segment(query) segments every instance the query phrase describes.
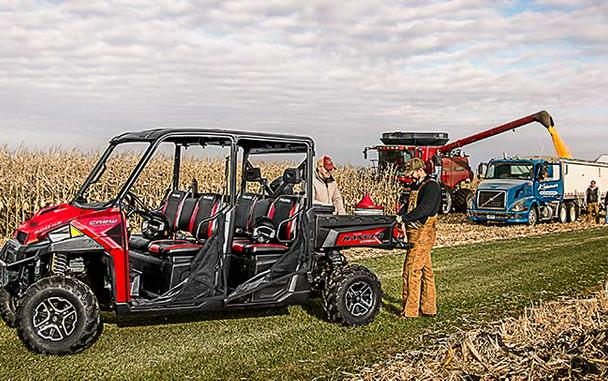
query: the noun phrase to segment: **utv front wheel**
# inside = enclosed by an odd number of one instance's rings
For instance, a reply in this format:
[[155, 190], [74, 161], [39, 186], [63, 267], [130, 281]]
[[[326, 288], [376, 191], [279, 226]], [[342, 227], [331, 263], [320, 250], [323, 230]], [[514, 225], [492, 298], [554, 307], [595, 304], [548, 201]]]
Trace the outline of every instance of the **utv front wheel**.
[[9, 328], [16, 328], [16, 310], [15, 301], [13, 297], [4, 289], [0, 289], [0, 316], [5, 323]]
[[28, 288], [17, 309], [18, 325], [19, 336], [28, 348], [35, 352], [54, 355], [73, 354], [84, 350], [94, 343], [102, 327], [97, 300], [88, 286], [77, 279], [58, 276], [54, 276], [39, 281]]
[[373, 321], [379, 310], [381, 305], [382, 292], [380, 282], [374, 273], [362, 266], [358, 265], [349, 265], [338, 268], [329, 276], [323, 292], [323, 304], [329, 320], [336, 323], [351, 326], [358, 326], [365, 325]]

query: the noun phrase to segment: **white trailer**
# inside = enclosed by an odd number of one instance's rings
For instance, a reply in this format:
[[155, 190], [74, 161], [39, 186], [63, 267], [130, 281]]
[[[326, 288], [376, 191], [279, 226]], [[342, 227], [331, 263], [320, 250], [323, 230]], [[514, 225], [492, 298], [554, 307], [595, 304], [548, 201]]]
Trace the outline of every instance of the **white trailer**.
[[586, 202], [585, 197], [586, 191], [592, 181], [595, 181], [601, 193], [601, 200], [604, 200], [608, 189], [608, 163], [604, 162], [572, 159], [560, 159], [562, 166], [564, 194], [564, 201], [569, 201], [576, 200], [579, 207], [586, 207]]

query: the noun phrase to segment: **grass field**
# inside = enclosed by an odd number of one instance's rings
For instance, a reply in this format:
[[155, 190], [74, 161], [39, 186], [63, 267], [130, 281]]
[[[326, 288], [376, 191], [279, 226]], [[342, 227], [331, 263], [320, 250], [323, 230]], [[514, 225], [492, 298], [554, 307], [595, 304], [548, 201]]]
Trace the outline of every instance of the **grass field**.
[[591, 230], [440, 249], [436, 250], [433, 258], [437, 276], [439, 317], [406, 320], [396, 317], [400, 303], [402, 255], [397, 254], [361, 261], [380, 275], [385, 293], [385, 304], [376, 321], [369, 326], [355, 329], [341, 327], [325, 322], [319, 300], [306, 307], [292, 307], [287, 310], [257, 313], [236, 313], [229, 316], [210, 316], [211, 320], [174, 318], [171, 325], [164, 319], [136, 321], [125, 327], [118, 327], [111, 316], [106, 317], [104, 333], [96, 344], [82, 355], [54, 358], [31, 354], [22, 346], [15, 332], [0, 324], [0, 372], [4, 379], [59, 379], [72, 378], [155, 379], [160, 378], [183, 379], [332, 379], [339, 378], [363, 365], [386, 359], [390, 355], [417, 345], [417, 339], [423, 332], [436, 331], [448, 332], [465, 327], [475, 320], [491, 320], [516, 315], [533, 302], [582, 293], [608, 277], [607, 229]]

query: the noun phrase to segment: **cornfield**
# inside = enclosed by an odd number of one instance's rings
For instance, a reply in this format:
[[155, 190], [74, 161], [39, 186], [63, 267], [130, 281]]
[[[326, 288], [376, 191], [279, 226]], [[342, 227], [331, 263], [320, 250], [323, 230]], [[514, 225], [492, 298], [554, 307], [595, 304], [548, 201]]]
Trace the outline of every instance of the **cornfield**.
[[[11, 235], [17, 225], [42, 207], [69, 201], [73, 198], [99, 158], [100, 152], [61, 149], [57, 148], [43, 151], [0, 147], [0, 237]], [[340, 167], [334, 174], [342, 193], [347, 211], [352, 211], [355, 205], [365, 193], [369, 193], [377, 204], [384, 206], [385, 210], [393, 211], [396, 204], [399, 186], [391, 175], [380, 177], [371, 169], [346, 165]], [[148, 163], [133, 189], [150, 207], [158, 206], [170, 185], [173, 162], [172, 157], [160, 155]], [[186, 158], [182, 163], [181, 188], [189, 188], [193, 178], [197, 180], [200, 192], [215, 192], [222, 193], [224, 184], [224, 161], [220, 158]], [[131, 171], [138, 157], [133, 154], [123, 153], [107, 164], [107, 172], [99, 183], [95, 184], [90, 194], [94, 199], [109, 200], [115, 196], [121, 183], [118, 179]], [[271, 180], [281, 175], [283, 170], [294, 163], [282, 162], [267, 162], [260, 165], [263, 176]]]

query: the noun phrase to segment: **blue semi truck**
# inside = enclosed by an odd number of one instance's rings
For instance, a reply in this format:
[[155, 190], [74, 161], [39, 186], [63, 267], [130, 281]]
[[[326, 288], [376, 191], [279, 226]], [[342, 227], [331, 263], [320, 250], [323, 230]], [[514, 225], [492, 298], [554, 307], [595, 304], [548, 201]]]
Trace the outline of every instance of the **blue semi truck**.
[[469, 219], [476, 222], [494, 222], [535, 224], [541, 221], [559, 221], [563, 223], [576, 221], [586, 208], [585, 193], [591, 181], [596, 181], [601, 193], [602, 202], [608, 189], [608, 163], [602, 162], [560, 158], [530, 157], [528, 158], [496, 159], [491, 161], [486, 165], [480, 165], [481, 181], [478, 186], [476, 193], [468, 210]]

